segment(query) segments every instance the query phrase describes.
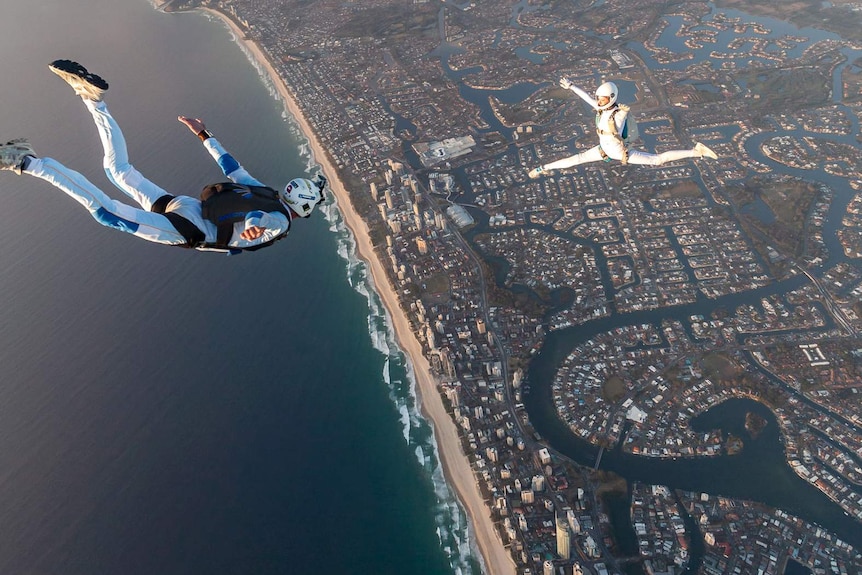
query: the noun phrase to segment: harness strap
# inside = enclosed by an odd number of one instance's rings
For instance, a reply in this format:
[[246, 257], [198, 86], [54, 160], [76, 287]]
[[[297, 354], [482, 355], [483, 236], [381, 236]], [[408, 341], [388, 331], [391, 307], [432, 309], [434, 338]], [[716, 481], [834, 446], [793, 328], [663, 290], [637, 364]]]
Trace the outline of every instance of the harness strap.
[[599, 121], [601, 117], [601, 114], [598, 115], [596, 123], [597, 129], [597, 133], [600, 135], [607, 135], [618, 136], [619, 134], [615, 124], [615, 116], [619, 109], [620, 108], [614, 108], [611, 112], [608, 123], [610, 129], [608, 131], [602, 130], [599, 125]]
[[205, 245], [205, 234], [196, 226], [186, 218], [178, 214], [171, 212], [166, 212], [167, 205], [176, 197], [170, 194], [165, 194], [157, 199], [152, 205], [150, 209], [151, 212], [161, 214], [167, 218], [176, 231], [182, 235], [186, 241], [185, 245], [180, 243], [180, 247], [191, 248], [199, 247]]
[[233, 222], [225, 222], [217, 224], [217, 231], [216, 246], [220, 248], [227, 248], [233, 234], [234, 226]]
[[184, 244], [180, 244], [181, 247], [192, 248], [203, 246], [206, 238], [204, 232], [202, 231], [190, 221], [182, 216], [173, 212], [167, 212], [163, 214], [171, 223], [178, 233], [182, 235], [187, 242]]
[[[628, 163], [628, 149], [625, 141], [620, 135], [615, 123], [615, 115], [620, 109], [618, 106], [613, 109], [609, 118], [608, 123], [610, 129], [607, 131], [602, 130], [599, 126], [600, 115], [598, 115], [596, 123], [597, 127], [597, 132], [600, 136], [605, 135], [610, 135], [617, 139], [622, 145], [622, 152], [621, 163], [625, 165]], [[601, 150], [603, 160], [607, 158], [607, 156], [603, 150]]]
[[155, 213], [164, 214], [166, 210], [168, 203], [176, 197], [170, 194], [165, 194], [157, 199], [153, 204], [150, 211]]

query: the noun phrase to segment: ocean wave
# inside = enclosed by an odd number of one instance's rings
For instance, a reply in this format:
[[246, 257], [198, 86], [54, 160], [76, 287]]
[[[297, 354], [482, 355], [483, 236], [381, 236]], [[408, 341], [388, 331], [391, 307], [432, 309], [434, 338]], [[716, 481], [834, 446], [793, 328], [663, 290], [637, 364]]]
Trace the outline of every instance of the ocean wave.
[[[370, 339], [374, 348], [385, 357], [382, 379], [390, 391], [390, 398], [398, 410], [405, 440], [414, 450], [417, 461], [427, 473], [437, 499], [434, 513], [437, 532], [441, 547], [448, 558], [453, 574], [460, 575], [473, 573], [473, 564], [482, 564], [482, 558], [476, 548], [466, 515], [443, 474], [438, 454], [438, 449], [431, 424], [421, 416], [416, 390], [416, 380], [413, 367], [398, 346], [392, 321], [384, 307], [365, 264], [356, 254], [356, 244], [338, 209], [337, 201], [333, 198], [320, 207], [336, 238], [338, 255], [347, 263], [346, 276], [351, 287], [366, 299], [368, 307], [368, 324]], [[282, 116], [286, 121], [289, 132], [297, 138], [299, 156], [307, 159], [306, 166], [310, 178], [320, 172], [308, 142], [297, 121], [285, 107]], [[223, 22], [231, 37], [257, 71], [265, 87], [276, 100], [284, 102], [265, 68], [261, 65], [239, 37]]]
[[[276, 101], [282, 102], [283, 100], [272, 78], [265, 67], [255, 56], [242, 39], [237, 36], [233, 29], [224, 19], [214, 16], [207, 12], [204, 12], [204, 16], [211, 20], [219, 21], [227, 30], [232, 41], [238, 46], [249, 62], [257, 72], [259, 78], [269, 94]], [[289, 120], [293, 117], [285, 108], [282, 113], [282, 118]]]
[[383, 379], [390, 391], [390, 398], [398, 410], [405, 441], [414, 451], [416, 459], [428, 475], [438, 502], [434, 509], [435, 524], [441, 548], [448, 558], [453, 573], [459, 575], [474, 573], [473, 565], [482, 563], [482, 559], [476, 548], [466, 515], [445, 478], [438, 456], [438, 449], [431, 424], [421, 415], [417, 394], [415, 373], [412, 365], [397, 344], [394, 326], [377, 292], [365, 264], [356, 254], [356, 244], [338, 209], [337, 200], [323, 206], [322, 210], [337, 241], [337, 251], [347, 264], [347, 278], [352, 288], [366, 298], [368, 309], [368, 323], [370, 339], [374, 348], [384, 356], [384, 370]]

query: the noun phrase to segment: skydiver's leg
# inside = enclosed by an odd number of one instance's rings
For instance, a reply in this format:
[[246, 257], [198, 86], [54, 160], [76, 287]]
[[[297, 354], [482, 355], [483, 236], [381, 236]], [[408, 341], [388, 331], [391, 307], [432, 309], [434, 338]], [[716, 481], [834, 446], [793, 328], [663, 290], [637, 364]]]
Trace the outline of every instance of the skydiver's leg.
[[71, 197], [87, 209], [96, 221], [103, 225], [129, 233], [151, 242], [173, 245], [178, 245], [186, 243], [185, 239], [163, 215], [128, 206], [110, 198], [80, 174], [64, 166], [51, 158], [31, 158], [27, 162], [22, 172], [47, 181]]
[[628, 155], [628, 164], [649, 165], [655, 166], [683, 159], [708, 157], [715, 158], [715, 154], [710, 150], [701, 144], [697, 144], [692, 150], [674, 150], [668, 151], [658, 154], [653, 154], [637, 150], [629, 150]]
[[104, 101], [95, 101], [84, 98], [84, 104], [91, 113], [98, 130], [104, 152], [104, 158], [103, 165], [108, 178], [121, 190], [146, 210], [150, 210], [155, 202], [169, 193], [146, 178], [130, 164], [125, 139], [119, 126], [109, 112]]
[[603, 158], [600, 146], [596, 146], [586, 151], [542, 166], [545, 171], [550, 171], [568, 168], [586, 163], [601, 161]]

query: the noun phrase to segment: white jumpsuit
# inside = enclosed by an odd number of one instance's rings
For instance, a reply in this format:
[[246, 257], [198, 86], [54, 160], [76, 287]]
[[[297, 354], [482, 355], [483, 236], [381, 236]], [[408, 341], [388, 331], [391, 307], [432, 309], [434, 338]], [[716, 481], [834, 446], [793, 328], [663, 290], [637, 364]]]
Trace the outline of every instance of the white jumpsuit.
[[[653, 154], [637, 150], [626, 150], [624, 142], [613, 133], [619, 134], [622, 130], [627, 113], [613, 106], [603, 111], [599, 110], [598, 103], [588, 94], [576, 86], [570, 86], [572, 90], [593, 108], [598, 113], [596, 122], [599, 133], [599, 145], [586, 151], [542, 166], [542, 170], [549, 171], [563, 169], [586, 163], [601, 161], [606, 157], [615, 160], [622, 160], [627, 151], [628, 156], [627, 162], [633, 164], [657, 166], [668, 162], [689, 158], [698, 158], [702, 155], [696, 150], [673, 150], [657, 154]], [[610, 122], [612, 116], [617, 130], [610, 130]], [[617, 113], [613, 114], [615, 108]]]
[[[97, 102], [83, 99], [96, 124], [103, 147], [105, 172], [112, 183], [142, 207], [133, 207], [112, 199], [79, 173], [50, 158], [31, 158], [23, 172], [42, 179], [52, 184], [84, 206], [97, 221], [103, 225], [129, 233], [146, 240], [169, 245], [184, 245], [186, 240], [164, 215], [149, 211], [155, 202], [169, 193], [147, 179], [130, 164], [126, 144], [122, 132], [103, 101]], [[234, 231], [228, 246], [233, 249], [249, 248], [272, 240], [289, 230], [290, 221], [287, 216], [279, 212], [252, 211], [246, 214], [245, 220], [234, 224]], [[202, 217], [200, 201], [194, 197], [178, 195], [168, 203], [165, 211], [182, 216], [203, 232], [207, 243], [214, 244], [218, 238], [216, 225]], [[203, 144], [231, 181], [241, 184], [260, 186], [264, 185], [249, 174], [221, 145], [215, 138], [209, 137]], [[263, 236], [253, 240], [245, 240], [239, 236], [244, 230], [254, 226], [265, 229]]]

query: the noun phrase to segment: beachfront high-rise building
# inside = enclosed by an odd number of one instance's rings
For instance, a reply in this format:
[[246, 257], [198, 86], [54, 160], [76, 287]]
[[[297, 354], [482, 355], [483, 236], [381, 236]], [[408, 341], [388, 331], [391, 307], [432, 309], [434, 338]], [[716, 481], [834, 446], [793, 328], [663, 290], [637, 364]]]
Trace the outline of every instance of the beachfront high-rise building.
[[517, 537], [517, 532], [514, 527], [509, 517], [504, 520], [503, 526], [509, 541], [514, 541]]
[[446, 396], [449, 400], [453, 408], [456, 408], [460, 406], [460, 387], [445, 387], [444, 392]]
[[444, 373], [450, 377], [455, 377], [456, 373], [456, 369], [454, 361], [450, 351], [446, 350], [441, 354], [442, 366], [443, 364]]
[[494, 508], [499, 512], [501, 516], [506, 516], [508, 513], [508, 504], [507, 499], [503, 496], [497, 496], [495, 499]]
[[389, 209], [393, 209], [394, 203], [393, 205], [393, 200], [391, 191], [388, 189], [384, 192], [384, 196], [386, 205]]
[[432, 351], [436, 350], [436, 338], [435, 333], [431, 326], [427, 326], [426, 331], [426, 339], [429, 347]]
[[415, 309], [419, 322], [423, 324], [427, 321], [425, 315], [426, 313], [426, 309], [424, 305], [421, 300], [422, 299], [417, 299], [413, 305], [412, 303], [411, 308]]
[[543, 575], [555, 575], [555, 569], [553, 561], [549, 560], [545, 560], [543, 564]]
[[371, 195], [374, 201], [378, 201], [379, 197], [378, 190], [377, 186], [375, 182], [370, 183], [370, 189]]
[[571, 554], [571, 535], [565, 520], [557, 515], [555, 513], [556, 533], [557, 554], [561, 559], [568, 560]]

